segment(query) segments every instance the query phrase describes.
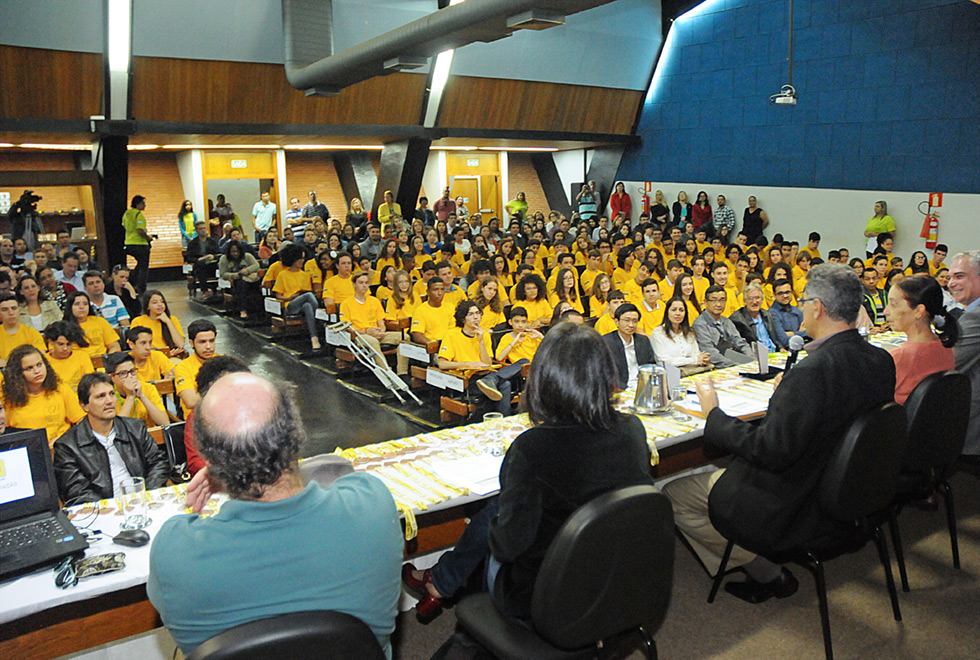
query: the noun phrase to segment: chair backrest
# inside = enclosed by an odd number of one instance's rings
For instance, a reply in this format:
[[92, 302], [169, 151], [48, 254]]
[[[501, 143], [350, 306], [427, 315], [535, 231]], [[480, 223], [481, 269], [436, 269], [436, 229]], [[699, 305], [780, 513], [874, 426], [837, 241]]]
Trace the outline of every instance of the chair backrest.
[[336, 611], [307, 611], [280, 615], [243, 624], [218, 634], [201, 644], [188, 656], [186, 660], [252, 660], [259, 658], [266, 660], [385, 660], [385, 655], [369, 627], [354, 616]]
[[919, 383], [906, 400], [905, 407], [908, 418], [908, 441], [902, 463], [902, 469], [912, 472], [922, 472], [952, 464], [960, 455], [964, 446], [969, 419], [971, 399], [971, 386], [968, 376], [956, 371], [932, 373]]
[[670, 599], [673, 576], [674, 549], [673, 512], [668, 499], [651, 486], [642, 485], [623, 488], [600, 496], [576, 510], [558, 532], [551, 544], [538, 574], [532, 598], [532, 619], [536, 632], [553, 645], [566, 649], [581, 648], [643, 625], [652, 636], [664, 619]]
[[852, 423], [845, 436], [835, 450], [822, 477], [819, 489], [820, 504], [825, 514], [839, 521], [859, 520], [886, 507], [895, 495], [898, 476], [906, 442], [907, 430], [906, 414], [903, 408], [893, 401], [862, 415]]
[[171, 479], [177, 482], [187, 481], [182, 476], [186, 471], [186, 467], [188, 460], [186, 450], [186, 445], [184, 440], [185, 422], [170, 424], [163, 427], [163, 442], [171, 468]]

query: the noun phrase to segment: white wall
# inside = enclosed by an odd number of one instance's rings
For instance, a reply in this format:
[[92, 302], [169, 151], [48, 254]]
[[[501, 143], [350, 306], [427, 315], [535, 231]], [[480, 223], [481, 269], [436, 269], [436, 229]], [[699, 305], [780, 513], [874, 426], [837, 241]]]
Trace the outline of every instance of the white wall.
[[[759, 206], [767, 212], [771, 222], [765, 236], [770, 238], [776, 233], [782, 233], [787, 240], [795, 240], [805, 245], [809, 232], [816, 231], [821, 234], [821, 253], [825, 255], [830, 250], [845, 246], [854, 255], [863, 256], [865, 243], [863, 232], [867, 220], [873, 215], [875, 201], [887, 201], [889, 214], [895, 219], [897, 230], [894, 252], [907, 261], [914, 250], [924, 250], [925, 239], [918, 237], [924, 220], [917, 208], [920, 202], [927, 200], [927, 193], [800, 188], [790, 188], [666, 182], [653, 182], [653, 190], [661, 189], [669, 203], [674, 203], [680, 190], [685, 190], [692, 203], [699, 191], [706, 191], [714, 209], [718, 194], [723, 194], [737, 213], [736, 231], [741, 228], [741, 220], [748, 196], [755, 195]], [[942, 209], [937, 210], [940, 217], [939, 242], [947, 244], [951, 253], [980, 248], [980, 194], [945, 194]], [[640, 204], [642, 181], [625, 181], [626, 189], [631, 197], [635, 220]]]
[[[423, 174], [422, 182], [422, 186], [429, 201], [429, 207], [430, 209], [437, 199], [441, 196], [443, 188], [448, 184], [446, 160], [446, 152], [442, 150], [431, 150], [428, 156], [425, 170]], [[407, 210], [403, 209], [403, 213], [410, 214]]]
[[208, 207], [204, 194], [203, 163], [201, 150], [197, 149], [179, 151], [176, 156], [179, 175], [181, 180], [184, 197], [191, 200], [199, 220], [207, 220]]
[[569, 197], [571, 184], [577, 182], [585, 182], [588, 168], [592, 160], [594, 150], [577, 149], [557, 152], [552, 154], [562, 185], [567, 201], [571, 204], [574, 199]]

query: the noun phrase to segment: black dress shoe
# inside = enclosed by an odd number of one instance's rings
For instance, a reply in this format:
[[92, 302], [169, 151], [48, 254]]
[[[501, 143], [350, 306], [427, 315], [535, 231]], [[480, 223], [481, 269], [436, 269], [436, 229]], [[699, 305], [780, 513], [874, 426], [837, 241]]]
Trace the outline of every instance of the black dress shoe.
[[743, 582], [727, 582], [724, 589], [732, 595], [745, 601], [754, 604], [762, 603], [774, 597], [780, 599], [789, 597], [797, 591], [799, 585], [797, 580], [788, 569], [782, 568], [779, 576], [774, 580], [765, 583], [759, 582], [749, 577]]

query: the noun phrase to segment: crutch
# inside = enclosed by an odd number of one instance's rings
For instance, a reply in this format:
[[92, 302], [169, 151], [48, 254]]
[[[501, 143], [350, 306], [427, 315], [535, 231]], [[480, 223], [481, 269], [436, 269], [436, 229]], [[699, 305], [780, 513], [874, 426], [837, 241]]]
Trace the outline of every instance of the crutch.
[[[340, 342], [353, 353], [357, 360], [370, 370], [380, 382], [396, 396], [400, 403], [405, 403], [402, 393], [408, 394], [420, 407], [422, 403], [401, 378], [387, 366], [384, 355], [367, 342], [355, 331], [351, 329], [351, 322], [342, 321], [326, 326], [328, 330], [334, 333]], [[386, 365], [383, 367], [375, 360], [376, 355]]]

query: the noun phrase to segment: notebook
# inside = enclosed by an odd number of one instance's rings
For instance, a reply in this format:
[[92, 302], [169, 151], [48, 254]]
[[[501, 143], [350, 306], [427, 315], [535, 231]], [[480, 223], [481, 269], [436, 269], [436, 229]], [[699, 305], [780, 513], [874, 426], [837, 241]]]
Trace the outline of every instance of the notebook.
[[5, 580], [59, 562], [69, 555], [80, 554], [89, 544], [68, 519], [60, 507], [51, 454], [44, 429], [15, 432], [0, 436], [0, 580]]

